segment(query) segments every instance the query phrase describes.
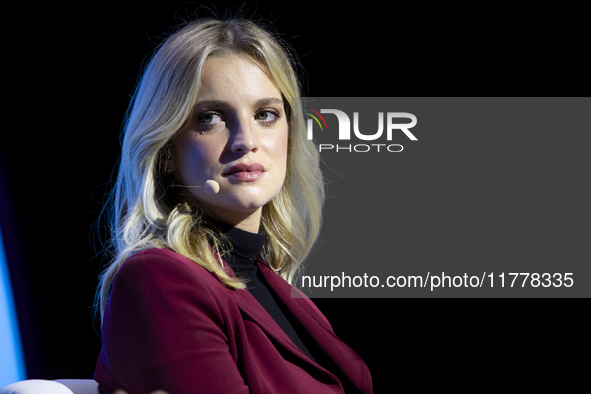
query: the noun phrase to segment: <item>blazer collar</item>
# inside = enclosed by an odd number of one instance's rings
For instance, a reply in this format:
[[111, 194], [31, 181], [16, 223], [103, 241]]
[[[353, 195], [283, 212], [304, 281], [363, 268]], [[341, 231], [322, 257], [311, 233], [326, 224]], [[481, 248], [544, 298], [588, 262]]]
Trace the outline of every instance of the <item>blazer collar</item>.
[[298, 289], [290, 285], [267, 265], [259, 256], [257, 262], [262, 274], [281, 300], [304, 327], [319, 346], [341, 372], [337, 375], [347, 378], [362, 391], [362, 387], [371, 387], [371, 377], [368, 367], [358, 355], [336, 335], [327, 319], [307, 296]]
[[[313, 361], [297, 346], [293, 342], [262, 305], [254, 297], [248, 290], [234, 290], [232, 293], [239, 308], [242, 312], [263, 329], [264, 332], [274, 340], [283, 346], [291, 352], [307, 363], [316, 367], [321, 367]], [[275, 283], [275, 285], [270, 285], [275, 292], [277, 292], [276, 286], [279, 284], [279, 287], [289, 286], [289, 284], [276, 274], [261, 260], [257, 260], [257, 265], [263, 272], [270, 271], [281, 280], [283, 284]], [[285, 305], [290, 309], [289, 305]]]
[[[227, 289], [234, 298], [238, 308], [262, 329], [268, 336], [288, 350], [304, 362], [313, 368], [318, 369], [331, 376], [340, 383], [339, 378], [332, 373], [316, 363], [312, 360], [296, 345], [293, 342], [262, 305], [252, 295], [248, 290], [233, 290]], [[261, 271], [271, 287], [285, 304], [294, 314], [299, 320], [301, 312], [294, 313], [292, 302], [285, 303], [286, 299], [281, 294], [286, 293], [290, 294], [291, 286], [265, 263], [259, 255], [256, 262], [258, 267]], [[317, 324], [306, 324], [310, 319], [308, 315], [305, 321], [300, 322], [315, 340], [317, 338], [311, 333], [318, 330], [324, 331], [328, 328], [319, 328]], [[228, 274], [235, 277], [234, 273], [225, 260], [221, 259]], [[214, 277], [223, 284], [220, 278], [215, 273], [211, 272]], [[214, 248], [210, 246], [212, 251], [217, 258], [219, 256]], [[325, 325], [330, 327], [327, 320], [322, 316]]]
[[[331, 325], [321, 312], [305, 294], [289, 284], [268, 266], [259, 255], [256, 262], [259, 269], [270, 286], [284, 304], [293, 314], [328, 357], [340, 371], [331, 372], [313, 361], [299, 348], [293, 342], [258, 301], [246, 290], [236, 290], [232, 291], [239, 309], [261, 328], [266, 334], [311, 367], [322, 371], [335, 379], [340, 385], [340, 380], [335, 373], [350, 380], [356, 386], [367, 387], [367, 383], [371, 388], [371, 379], [369, 370], [361, 358], [333, 332]], [[229, 274], [233, 275], [232, 269], [228, 269]]]

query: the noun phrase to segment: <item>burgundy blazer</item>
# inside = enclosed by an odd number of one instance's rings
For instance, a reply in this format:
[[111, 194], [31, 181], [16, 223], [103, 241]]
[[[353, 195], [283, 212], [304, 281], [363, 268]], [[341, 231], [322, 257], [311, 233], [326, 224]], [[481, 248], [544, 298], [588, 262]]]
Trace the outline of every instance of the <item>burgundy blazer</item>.
[[361, 358], [335, 335], [328, 321], [309, 298], [292, 298], [290, 285], [258, 258], [257, 263], [268, 283], [321, 349], [325, 367], [318, 365], [297, 347], [256, 299], [246, 290], [233, 290], [226, 287], [217, 275], [209, 272], [194, 262], [170, 250], [154, 248], [138, 252], [124, 262], [115, 278], [104, 316], [101, 336], [103, 348], [98, 358], [94, 379], [99, 383], [100, 394], [110, 394], [119, 387], [131, 394], [149, 393], [157, 389], [165, 390], [172, 394], [304, 393], [344, 393], [343, 387], [352, 387], [346, 392], [372, 393], [372, 385], [369, 370]]

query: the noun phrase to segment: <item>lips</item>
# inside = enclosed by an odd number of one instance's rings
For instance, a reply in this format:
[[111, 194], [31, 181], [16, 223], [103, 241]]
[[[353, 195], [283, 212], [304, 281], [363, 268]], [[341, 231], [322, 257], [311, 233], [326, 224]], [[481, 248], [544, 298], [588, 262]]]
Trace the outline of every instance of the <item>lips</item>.
[[225, 172], [222, 174], [227, 176], [232, 175], [237, 173], [248, 172], [264, 172], [266, 171], [264, 166], [258, 163], [253, 163], [251, 164], [238, 164], [231, 167]]

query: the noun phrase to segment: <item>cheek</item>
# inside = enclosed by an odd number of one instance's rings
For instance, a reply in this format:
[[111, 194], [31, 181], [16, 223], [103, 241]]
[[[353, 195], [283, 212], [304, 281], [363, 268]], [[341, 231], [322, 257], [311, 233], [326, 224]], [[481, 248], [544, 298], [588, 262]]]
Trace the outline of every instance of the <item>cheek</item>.
[[275, 138], [273, 142], [273, 146], [270, 151], [275, 171], [274, 172], [276, 185], [280, 190], [285, 181], [287, 168], [287, 161], [288, 145], [287, 132], [285, 135], [280, 138]]
[[215, 147], [193, 141], [187, 141], [179, 152], [180, 152], [180, 167], [179, 169], [181, 174], [184, 179], [198, 179], [206, 175], [214, 160], [215, 152]]
[[267, 142], [267, 149], [274, 161], [276, 165], [283, 164], [281, 165], [286, 165], [287, 156], [288, 148], [288, 144], [287, 131], [279, 135], [275, 135], [269, 138]]

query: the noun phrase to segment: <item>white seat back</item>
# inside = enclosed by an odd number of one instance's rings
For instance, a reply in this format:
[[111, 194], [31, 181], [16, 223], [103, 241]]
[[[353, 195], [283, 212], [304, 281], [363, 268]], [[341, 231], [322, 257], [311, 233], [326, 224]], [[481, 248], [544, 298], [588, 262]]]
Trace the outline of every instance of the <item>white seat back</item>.
[[0, 394], [85, 394], [98, 394], [98, 383], [91, 379], [62, 379], [53, 381], [49, 380], [33, 379], [13, 383], [0, 389]]

